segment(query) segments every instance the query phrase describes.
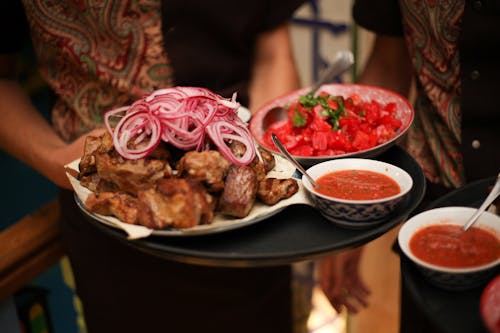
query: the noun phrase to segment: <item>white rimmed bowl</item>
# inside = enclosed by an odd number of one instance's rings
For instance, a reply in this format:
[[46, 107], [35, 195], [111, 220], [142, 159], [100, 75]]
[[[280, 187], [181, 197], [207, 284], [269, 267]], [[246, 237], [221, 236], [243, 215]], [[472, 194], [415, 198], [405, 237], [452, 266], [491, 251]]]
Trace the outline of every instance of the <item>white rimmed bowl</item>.
[[[458, 207], [444, 207], [428, 210], [414, 216], [404, 223], [398, 234], [398, 242], [402, 252], [413, 262], [427, 280], [432, 284], [439, 287], [450, 290], [465, 290], [480, 286], [488, 281], [499, 271], [500, 265], [500, 258], [490, 263], [480, 266], [464, 268], [450, 268], [428, 263], [420, 259], [413, 254], [409, 247], [409, 243], [413, 235], [424, 227], [442, 224], [464, 225], [468, 218], [475, 212], [475, 208], [456, 206]], [[474, 227], [484, 228], [495, 235], [500, 239], [500, 217], [489, 212], [484, 212], [479, 218]]]
[[401, 191], [396, 195], [380, 199], [368, 200], [349, 200], [327, 196], [317, 192], [307, 178], [303, 176], [302, 181], [304, 186], [310, 195], [313, 203], [324, 217], [333, 223], [342, 227], [351, 228], [366, 228], [377, 224], [386, 219], [398, 206], [403, 201], [410, 191], [413, 185], [413, 181], [411, 177], [407, 172], [400, 168], [391, 164], [377, 160], [358, 158], [345, 158], [326, 161], [315, 165], [306, 170], [315, 180], [324, 175], [333, 171], [348, 170], [366, 170], [380, 173], [385, 175], [396, 181], [400, 187]]
[[[413, 121], [414, 117], [414, 111], [409, 101], [400, 95], [392, 91], [380, 87], [368, 85], [347, 83], [333, 83], [324, 85], [318, 90], [332, 95], [342, 96], [346, 98], [352, 95], [357, 95], [361, 100], [366, 102], [374, 100], [382, 104], [393, 103], [396, 105], [396, 110], [395, 117], [401, 121], [402, 125], [394, 137], [383, 143], [368, 149], [337, 155], [311, 156], [305, 156], [293, 155], [305, 168], [328, 160], [342, 158], [374, 158], [384, 152], [395, 144], [405, 135]], [[270, 101], [255, 111], [249, 122], [249, 129], [252, 135], [261, 147], [273, 152], [280, 154], [274, 145], [266, 139], [266, 132], [273, 123], [283, 120], [286, 116], [286, 112], [281, 112], [276, 114], [272, 111], [277, 107], [285, 107], [292, 102], [309, 92], [310, 87], [299, 89], [278, 97]]]

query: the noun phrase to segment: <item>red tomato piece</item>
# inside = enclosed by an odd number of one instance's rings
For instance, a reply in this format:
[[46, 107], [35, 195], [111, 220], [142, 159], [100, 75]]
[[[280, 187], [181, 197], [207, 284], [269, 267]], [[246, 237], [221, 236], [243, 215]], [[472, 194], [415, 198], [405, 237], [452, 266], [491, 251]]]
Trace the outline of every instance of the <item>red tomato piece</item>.
[[313, 156], [314, 150], [313, 152], [313, 148], [309, 145], [299, 145], [301, 146], [294, 147], [294, 148], [289, 150], [291, 154], [301, 156]]
[[392, 116], [386, 115], [380, 119], [380, 124], [384, 125], [389, 128], [396, 130], [400, 128], [402, 126], [402, 122], [398, 119], [393, 118]]
[[370, 136], [366, 133], [362, 131], [357, 131], [352, 142], [352, 146], [358, 150], [363, 150], [367, 149], [371, 147], [370, 140]]
[[313, 117], [313, 118], [310, 124], [309, 128], [313, 130], [314, 131], [330, 131], [331, 129], [331, 127], [324, 117], [322, 117], [317, 114]]
[[338, 130], [337, 131], [333, 131], [329, 133], [328, 148], [335, 150], [350, 151], [352, 148], [352, 146], [345, 134], [342, 131]]
[[323, 132], [314, 132], [312, 136], [312, 145], [315, 150], [323, 150], [327, 149], [328, 145], [329, 132]]

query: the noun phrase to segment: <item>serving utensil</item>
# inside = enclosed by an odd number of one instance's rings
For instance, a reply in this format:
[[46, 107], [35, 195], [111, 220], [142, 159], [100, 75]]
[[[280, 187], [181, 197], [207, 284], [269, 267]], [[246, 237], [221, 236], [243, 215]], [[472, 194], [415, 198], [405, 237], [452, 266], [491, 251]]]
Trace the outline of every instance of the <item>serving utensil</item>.
[[495, 184], [489, 194], [486, 198], [482, 204], [463, 226], [463, 230], [465, 231], [469, 229], [477, 220], [479, 217], [491, 204], [500, 194], [500, 172], [497, 176]]
[[[351, 51], [346, 50], [337, 52], [335, 58], [329, 67], [324, 71], [319, 79], [313, 85], [307, 94], [312, 94], [313, 96], [322, 85], [331, 81], [337, 76], [343, 73], [351, 67], [354, 62], [354, 57]], [[264, 128], [268, 128], [271, 124], [275, 122], [287, 118], [286, 108], [283, 106], [276, 106], [268, 112], [266, 116], [263, 120], [263, 124]]]
[[281, 142], [277, 136], [273, 133], [271, 135], [273, 142], [275, 145], [288, 161], [295, 165], [298, 170], [303, 174], [316, 189], [319, 188], [319, 184], [307, 173], [305, 169], [288, 151]]

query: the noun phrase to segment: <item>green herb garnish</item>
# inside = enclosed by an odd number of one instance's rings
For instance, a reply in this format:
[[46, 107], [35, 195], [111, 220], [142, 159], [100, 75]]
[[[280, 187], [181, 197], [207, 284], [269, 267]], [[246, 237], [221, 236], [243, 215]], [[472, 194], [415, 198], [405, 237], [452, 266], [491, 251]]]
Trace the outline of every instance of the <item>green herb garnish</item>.
[[299, 111], [295, 110], [293, 115], [292, 118], [292, 122], [295, 127], [302, 127], [306, 125], [307, 121], [306, 122], [306, 117], [301, 113]]

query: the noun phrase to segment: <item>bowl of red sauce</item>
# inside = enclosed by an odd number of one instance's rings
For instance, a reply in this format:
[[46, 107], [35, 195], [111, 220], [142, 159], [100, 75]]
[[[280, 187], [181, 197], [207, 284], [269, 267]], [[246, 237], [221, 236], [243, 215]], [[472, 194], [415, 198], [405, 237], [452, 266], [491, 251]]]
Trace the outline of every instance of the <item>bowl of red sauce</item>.
[[311, 196], [312, 201], [324, 217], [333, 223], [343, 227], [352, 228], [366, 228], [385, 221], [389, 216], [407, 196], [413, 185], [413, 181], [410, 175], [402, 169], [389, 163], [376, 160], [360, 158], [346, 158], [342, 159], [335, 159], [319, 163], [307, 169], [308, 174], [319, 184], [319, 188], [313, 187], [306, 177], [302, 178], [303, 185]]
[[[264, 148], [279, 154], [270, 137], [273, 132], [288, 150], [303, 166], [307, 167], [331, 159], [353, 157], [374, 158], [392, 146], [406, 133], [414, 118], [414, 112], [409, 100], [394, 92], [380, 87], [368, 85], [344, 83], [324, 84], [314, 95], [308, 95], [309, 88], [303, 88], [284, 95], [270, 101], [254, 112], [249, 124], [249, 129], [257, 142]], [[275, 111], [281, 109], [280, 113]]]
[[484, 212], [473, 227], [463, 232], [462, 227], [470, 216], [472, 216], [476, 209], [468, 207], [442, 207], [423, 212], [414, 216], [404, 223], [398, 234], [398, 242], [402, 251], [410, 260], [414, 262], [427, 280], [431, 283], [439, 287], [450, 290], [465, 290], [483, 285], [499, 272], [500, 264], [500, 217], [490, 212]]

